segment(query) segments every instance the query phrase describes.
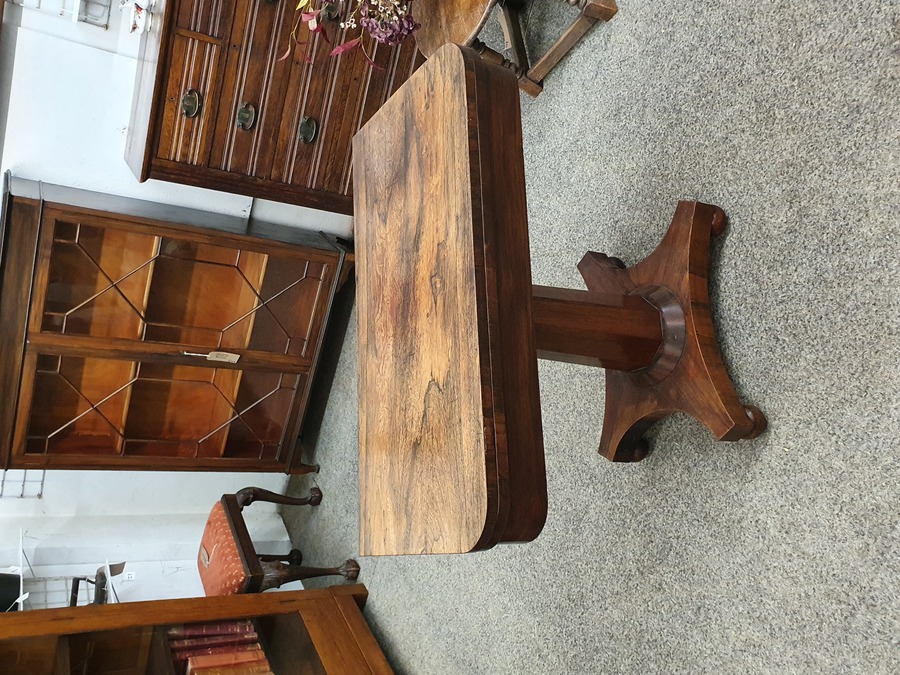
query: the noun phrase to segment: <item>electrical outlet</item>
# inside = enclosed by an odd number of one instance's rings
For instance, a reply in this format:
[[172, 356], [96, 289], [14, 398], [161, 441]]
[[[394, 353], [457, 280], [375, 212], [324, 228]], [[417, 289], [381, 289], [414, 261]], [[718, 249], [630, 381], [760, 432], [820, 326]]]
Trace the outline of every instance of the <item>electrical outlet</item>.
[[131, 571], [127, 571], [123, 573], [123, 581], [134, 581], [136, 578], [135, 572]]

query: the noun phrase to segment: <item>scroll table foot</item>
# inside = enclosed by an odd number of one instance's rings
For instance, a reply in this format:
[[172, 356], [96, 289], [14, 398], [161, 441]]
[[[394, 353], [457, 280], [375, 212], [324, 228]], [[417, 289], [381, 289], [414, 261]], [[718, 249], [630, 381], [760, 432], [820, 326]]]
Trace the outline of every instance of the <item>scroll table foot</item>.
[[[647, 456], [648, 447], [643, 435], [655, 422], [675, 412], [685, 412], [700, 421], [720, 440], [753, 439], [766, 429], [766, 418], [758, 408], [744, 405], [739, 399], [720, 354], [709, 304], [708, 271], [710, 236], [724, 232], [726, 221], [724, 212], [717, 207], [698, 202], [682, 201], [678, 205], [670, 227], [656, 250], [635, 266], [621, 270], [613, 259], [602, 254], [588, 253], [578, 265], [589, 291], [641, 295], [660, 309], [663, 326], [663, 341], [657, 356], [649, 366], [629, 372], [607, 369], [606, 406], [599, 452], [611, 461], [638, 461]], [[681, 348], [672, 347], [681, 341]]]

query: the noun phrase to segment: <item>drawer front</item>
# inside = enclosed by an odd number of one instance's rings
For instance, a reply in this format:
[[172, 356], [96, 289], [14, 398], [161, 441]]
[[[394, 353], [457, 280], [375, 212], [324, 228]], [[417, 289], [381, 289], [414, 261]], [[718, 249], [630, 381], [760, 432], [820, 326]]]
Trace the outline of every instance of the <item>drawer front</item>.
[[226, 38], [230, 29], [232, 14], [234, 10], [234, 0], [184, 0], [177, 3], [175, 22], [176, 31], [184, 34], [197, 33], [215, 39], [222, 40]]
[[[314, 35], [308, 48], [314, 64], [309, 64], [295, 52], [282, 114], [283, 124], [275, 153], [271, 179], [282, 183], [340, 194], [351, 194], [350, 158], [352, 137], [424, 60], [418, 52], [413, 39], [396, 48], [380, 45], [369, 39], [364, 39], [365, 53], [358, 47], [337, 57], [328, 56], [333, 46], [357, 37], [360, 32], [356, 31], [339, 33], [330, 43]], [[302, 139], [301, 124], [310, 118], [318, 126], [315, 140], [309, 144]], [[305, 30], [299, 35], [302, 43], [308, 39]], [[366, 53], [376, 63], [374, 67], [366, 61]]]
[[210, 162], [211, 168], [242, 175], [265, 178], [269, 172], [274, 144], [281, 124], [282, 102], [290, 68], [287, 61], [278, 61], [289, 45], [296, 4], [293, 0], [250, 0], [238, 5], [228, 51], [222, 95], [215, 124], [215, 141]]
[[[222, 65], [223, 47], [203, 37], [187, 37], [176, 34], [172, 41], [171, 61], [166, 88], [166, 95], [157, 151], [157, 156], [163, 159], [190, 165], [205, 166], [208, 160], [213, 137], [213, 122], [215, 118], [218, 82]], [[190, 106], [196, 106], [196, 112], [191, 111]], [[188, 111], [183, 110], [188, 105]]]
[[[310, 36], [306, 24], [297, 20], [296, 0], [184, 0], [173, 7], [165, 66], [165, 98], [158, 113], [149, 176], [342, 213], [352, 213], [350, 156], [352, 136], [423, 61], [413, 39], [394, 49], [365, 40], [366, 50], [378, 66], [372, 67], [359, 47], [334, 58], [329, 55], [334, 46], [360, 35], [360, 28], [343, 32], [335, 21], [326, 25], [327, 40], [320, 34]], [[198, 104], [200, 109], [192, 117], [182, 109]], [[308, 136], [311, 124], [315, 126], [314, 139]], [[296, 41], [290, 38], [296, 25]]]

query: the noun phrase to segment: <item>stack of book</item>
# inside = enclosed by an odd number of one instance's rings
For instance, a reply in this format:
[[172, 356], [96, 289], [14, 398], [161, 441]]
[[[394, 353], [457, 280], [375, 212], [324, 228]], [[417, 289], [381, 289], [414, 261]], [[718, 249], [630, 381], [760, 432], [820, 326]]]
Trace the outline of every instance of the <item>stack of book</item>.
[[272, 675], [271, 667], [259, 642], [259, 637], [251, 621], [247, 619], [173, 626], [168, 629], [167, 637], [175, 672], [182, 675]]

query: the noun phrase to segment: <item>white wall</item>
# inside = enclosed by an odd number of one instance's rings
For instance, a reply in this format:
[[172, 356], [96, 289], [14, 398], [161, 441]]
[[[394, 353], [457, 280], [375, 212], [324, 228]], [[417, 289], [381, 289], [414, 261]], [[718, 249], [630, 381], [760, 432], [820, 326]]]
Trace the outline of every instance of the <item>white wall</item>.
[[[288, 477], [280, 474], [185, 472], [47, 471], [42, 498], [0, 498], [0, 569], [18, 565], [20, 529], [23, 534], [24, 549], [33, 570], [24, 565], [25, 576], [47, 577], [56, 575], [47, 566], [67, 565], [70, 572], [91, 575], [104, 562], [128, 561], [128, 570], [141, 569], [136, 581], [127, 583], [125, 597], [132, 599], [156, 599], [203, 595], [195, 562], [200, 538], [209, 510], [222, 494], [253, 485], [276, 491], [284, 491]], [[290, 548], [286, 530], [274, 504], [254, 503], [243, 512], [258, 551], [287, 552]]]
[[[7, 5], [0, 45], [0, 84], [10, 91], [0, 91], [0, 116], [8, 105], [5, 127], [0, 120], [1, 169], [25, 178], [241, 216], [253, 215], [272, 221], [349, 236], [352, 221], [347, 217], [157, 181], [139, 184], [123, 161], [135, 71], [138, 35], [130, 35], [114, 0], [109, 31], [80, 24], [49, 14]], [[282, 491], [286, 476], [267, 474], [53, 471], [47, 473], [43, 499], [0, 499], [0, 567], [17, 564], [20, 528], [25, 532], [25, 549], [40, 575], [46, 573], [46, 565], [71, 565], [88, 573], [106, 560], [144, 564], [144, 584], [139, 577], [126, 588], [131, 598], [171, 597], [201, 594], [194, 559], [208, 510], [221, 495], [251, 485]], [[254, 504], [246, 514], [255, 540], [288, 549], [285, 527], [270, 504]]]

